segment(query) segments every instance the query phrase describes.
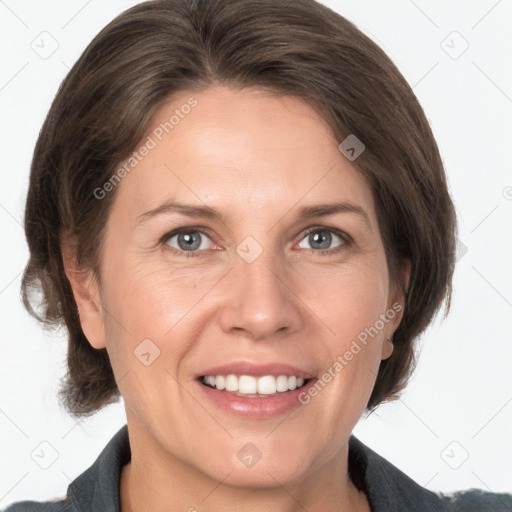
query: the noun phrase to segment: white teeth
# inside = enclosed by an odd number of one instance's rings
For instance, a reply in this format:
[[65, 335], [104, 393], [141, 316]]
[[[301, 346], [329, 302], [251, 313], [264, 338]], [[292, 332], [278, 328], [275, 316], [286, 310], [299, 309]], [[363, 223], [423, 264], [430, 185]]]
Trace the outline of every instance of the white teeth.
[[224, 390], [241, 394], [252, 395], [256, 394], [263, 395], [273, 395], [279, 392], [291, 391], [301, 387], [305, 384], [305, 379], [301, 377], [281, 375], [277, 376], [268, 375], [257, 378], [253, 376], [245, 375], [238, 376], [231, 374], [226, 376], [222, 375], [215, 376], [211, 375], [203, 377], [203, 383], [219, 390]]
[[218, 377], [214, 378], [215, 382], [211, 385], [219, 390], [221, 390], [225, 389], [226, 385], [226, 378], [225, 380], [224, 376], [216, 376]]
[[[226, 391], [234, 391], [234, 392], [238, 391], [239, 387], [238, 378], [234, 375], [228, 375], [225, 380], [225, 387]], [[214, 385], [216, 386], [216, 382]]]
[[258, 379], [257, 384], [257, 390], [258, 394], [262, 394], [267, 395], [276, 393], [276, 380], [274, 376], [265, 376]]
[[238, 392], [245, 394], [253, 394], [257, 392], [257, 382], [255, 377], [245, 375], [241, 375], [238, 380]]
[[288, 391], [288, 377], [283, 375], [277, 377], [277, 391], [279, 392], [283, 392]]

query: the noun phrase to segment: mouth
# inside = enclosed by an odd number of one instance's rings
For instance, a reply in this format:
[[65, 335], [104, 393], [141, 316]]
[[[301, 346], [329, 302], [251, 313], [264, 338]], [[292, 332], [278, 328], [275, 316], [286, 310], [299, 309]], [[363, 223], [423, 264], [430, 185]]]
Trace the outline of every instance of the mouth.
[[247, 360], [235, 360], [227, 364], [202, 369], [194, 377], [202, 398], [208, 403], [228, 414], [233, 414], [247, 419], [258, 420], [274, 418], [288, 414], [293, 410], [303, 406], [300, 397], [303, 393], [307, 392], [307, 388], [314, 385], [317, 379], [306, 367], [295, 366], [282, 362], [260, 362]]
[[197, 379], [203, 386], [237, 396], [247, 398], [267, 398], [279, 396], [305, 387], [312, 379], [302, 377], [293, 375], [265, 375], [261, 376], [226, 374], [228, 375], [205, 375], [201, 376]]

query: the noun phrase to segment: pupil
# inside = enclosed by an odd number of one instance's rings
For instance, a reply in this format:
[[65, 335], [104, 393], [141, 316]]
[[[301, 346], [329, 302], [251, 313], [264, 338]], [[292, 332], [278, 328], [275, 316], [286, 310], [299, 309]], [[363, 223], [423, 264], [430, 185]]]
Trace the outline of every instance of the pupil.
[[191, 234], [186, 233], [178, 235], [178, 244], [180, 248], [187, 251], [194, 250], [199, 248], [201, 244], [200, 236], [199, 233], [195, 233]]
[[331, 241], [332, 235], [328, 232], [324, 231], [320, 231], [309, 235], [310, 246], [315, 247], [315, 244], [319, 244], [315, 248], [324, 249], [329, 248]]

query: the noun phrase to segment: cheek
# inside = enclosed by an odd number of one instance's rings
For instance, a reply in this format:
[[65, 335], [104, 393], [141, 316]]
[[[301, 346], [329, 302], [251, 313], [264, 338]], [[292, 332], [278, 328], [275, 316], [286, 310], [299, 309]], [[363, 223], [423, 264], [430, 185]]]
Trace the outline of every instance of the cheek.
[[324, 374], [332, 393], [324, 393], [325, 406], [333, 411], [337, 410], [336, 401], [343, 397], [342, 402], [347, 406], [350, 402], [356, 410], [365, 405], [373, 387], [381, 359], [381, 342], [384, 334], [382, 316], [386, 314], [388, 298], [388, 280], [384, 257], [381, 257], [349, 266], [340, 271], [322, 274], [316, 281], [318, 290], [305, 297], [305, 301], [329, 329], [329, 333], [322, 337], [325, 343]]
[[361, 331], [373, 325], [381, 313], [385, 312], [388, 299], [388, 282], [387, 273], [379, 258], [369, 258], [359, 260], [338, 269], [319, 272], [314, 277], [310, 276], [302, 280], [304, 284], [301, 294], [304, 300], [319, 317], [324, 320], [334, 335], [334, 342], [356, 337]]
[[122, 395], [130, 401], [137, 400], [135, 396], [141, 396], [154, 385], [161, 389], [169, 384], [170, 375], [179, 376], [183, 361], [199, 336], [209, 311], [216, 308], [209, 298], [202, 301], [227, 269], [193, 270], [168, 266], [160, 261], [151, 262], [146, 259], [117, 258], [115, 265], [104, 265], [105, 274], [103, 299], [106, 312], [104, 318], [107, 336], [107, 347], [112, 366]]
[[138, 262], [129, 260], [119, 261], [115, 268], [111, 269], [109, 282], [113, 285], [106, 290], [105, 300], [110, 306], [110, 311], [128, 332], [136, 336], [153, 336], [158, 339], [166, 337], [195, 306], [215, 283], [222, 274], [218, 269], [212, 268], [200, 270], [196, 267], [189, 269], [167, 265], [162, 260], [156, 261], [140, 259]]

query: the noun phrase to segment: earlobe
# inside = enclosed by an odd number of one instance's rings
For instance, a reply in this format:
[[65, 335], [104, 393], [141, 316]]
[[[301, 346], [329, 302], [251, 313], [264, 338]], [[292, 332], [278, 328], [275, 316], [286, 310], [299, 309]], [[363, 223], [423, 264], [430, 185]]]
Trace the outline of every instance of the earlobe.
[[383, 342], [382, 349], [381, 359], [383, 360], [387, 359], [392, 355], [394, 348], [394, 347], [393, 343], [391, 339], [387, 337], [385, 337]]
[[105, 348], [105, 333], [101, 303], [101, 299], [99, 285], [91, 268], [79, 268], [76, 256], [76, 240], [72, 237], [66, 236], [61, 238], [61, 250], [65, 272], [72, 289], [82, 330], [92, 347], [98, 349]]

